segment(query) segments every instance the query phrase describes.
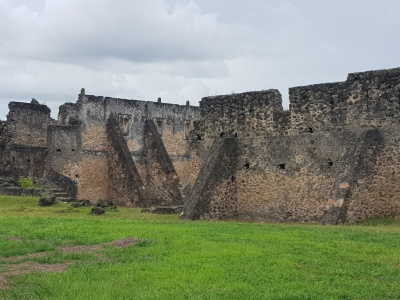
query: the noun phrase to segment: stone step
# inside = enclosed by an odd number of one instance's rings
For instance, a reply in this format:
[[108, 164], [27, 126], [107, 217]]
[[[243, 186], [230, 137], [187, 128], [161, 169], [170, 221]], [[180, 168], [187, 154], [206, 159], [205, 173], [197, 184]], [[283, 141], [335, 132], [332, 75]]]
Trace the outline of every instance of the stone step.
[[[150, 211], [151, 213], [160, 214], [179, 214], [182, 212], [183, 208], [183, 206], [159, 206], [154, 209]], [[141, 212], [147, 212], [145, 211], [141, 210], [143, 211]]]
[[55, 193], [65, 193], [65, 190], [58, 188], [52, 188], [48, 189], [50, 192], [54, 194]]
[[70, 196], [68, 193], [64, 192], [52, 192], [52, 194], [56, 197], [62, 197], [69, 198]]
[[58, 201], [65, 202], [75, 202], [76, 200], [75, 198], [69, 197], [56, 197], [57, 202]]

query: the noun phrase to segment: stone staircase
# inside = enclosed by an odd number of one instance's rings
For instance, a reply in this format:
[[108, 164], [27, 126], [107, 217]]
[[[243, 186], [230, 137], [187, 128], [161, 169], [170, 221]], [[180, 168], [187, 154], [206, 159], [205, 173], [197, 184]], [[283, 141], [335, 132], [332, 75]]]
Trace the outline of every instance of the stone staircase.
[[56, 197], [56, 201], [67, 202], [75, 202], [76, 200], [76, 198], [72, 197], [64, 190], [60, 188], [50, 188], [48, 189], [51, 194]]
[[67, 202], [75, 202], [77, 198], [71, 197], [71, 196], [65, 189], [61, 188], [55, 184], [53, 182], [46, 179], [39, 179], [34, 182], [38, 185], [45, 188], [49, 193], [56, 197], [56, 201]]

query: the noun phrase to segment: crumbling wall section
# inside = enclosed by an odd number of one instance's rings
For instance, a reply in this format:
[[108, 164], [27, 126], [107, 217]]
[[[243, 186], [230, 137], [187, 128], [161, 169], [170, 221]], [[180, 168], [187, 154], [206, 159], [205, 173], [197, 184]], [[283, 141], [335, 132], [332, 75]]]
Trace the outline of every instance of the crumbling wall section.
[[208, 159], [201, 171], [194, 185], [188, 201], [183, 212], [182, 218], [189, 219], [210, 219], [235, 218], [237, 215], [237, 180], [236, 175], [239, 152], [237, 144], [237, 139], [233, 138], [221, 138], [214, 141], [208, 156]]
[[148, 204], [142, 195], [144, 186], [123, 136], [117, 120], [113, 118], [109, 118], [107, 125], [107, 133], [109, 146], [108, 149], [108, 166], [109, 192], [110, 197], [114, 202], [115, 204], [129, 206], [144, 206]]
[[166, 150], [160, 135], [153, 120], [146, 120], [145, 127], [145, 143], [144, 152], [146, 172], [146, 196], [152, 204], [159, 204], [164, 203], [170, 205], [177, 205], [182, 204], [182, 196], [178, 177], [171, 159]]
[[264, 137], [267, 135], [273, 135], [277, 134], [277, 127], [280, 127], [278, 114], [283, 112], [281, 95], [278, 90], [268, 90], [259, 92], [248, 92], [244, 93], [220, 96], [208, 97], [203, 98], [200, 103], [201, 114], [204, 119], [204, 129], [205, 138], [216, 138], [236, 135], [239, 137], [253, 136]]
[[193, 121], [200, 119], [200, 108], [188, 105], [181, 105], [151, 102], [147, 102], [147, 120], [153, 120], [156, 127], [161, 137], [166, 150], [171, 158], [188, 155], [188, 143], [190, 131], [193, 129]]
[[[76, 195], [78, 199], [89, 200], [93, 203], [102, 199], [107, 199], [108, 195], [108, 177], [107, 152], [99, 150], [95, 151], [83, 149], [82, 132], [82, 128], [80, 125], [76, 126], [67, 126], [57, 125], [48, 127], [48, 153], [47, 168], [50, 172], [48, 179], [56, 178], [57, 183], [67, 182], [66, 188], [73, 190], [73, 184], [70, 184], [68, 180], [63, 180], [64, 177], [68, 178], [76, 184], [77, 190]], [[59, 176], [52, 176], [53, 172], [59, 174]]]
[[63, 188], [70, 196], [74, 198], [77, 197], [78, 191], [78, 187], [77, 183], [70, 178], [59, 173], [50, 168], [50, 169], [47, 170], [46, 177], [48, 179], [52, 182], [56, 184], [58, 186]]
[[106, 130], [105, 102], [104, 97], [98, 96], [100, 97], [89, 95], [83, 95], [81, 99], [77, 102], [78, 106], [78, 115], [82, 132], [82, 149], [88, 151], [106, 151], [108, 146]]
[[46, 178], [53, 182], [58, 186], [63, 188], [73, 197], [78, 197], [78, 188], [82, 174], [80, 165], [82, 161], [82, 148], [81, 131], [79, 126], [63, 125], [51, 125], [48, 128], [47, 138], [48, 136], [47, 151], [48, 153], [46, 161]]
[[81, 160], [77, 165], [75, 162], [71, 162], [70, 173], [66, 173], [67, 177], [72, 177], [78, 175], [77, 181], [78, 187], [78, 194], [77, 198], [83, 200], [90, 200], [91, 203], [95, 203], [100, 200], [108, 199], [110, 193], [109, 193], [108, 160], [108, 153], [105, 151], [83, 151]]
[[9, 132], [11, 145], [18, 145], [26, 147], [46, 147], [47, 143], [47, 128], [50, 123], [50, 109], [45, 105], [32, 103], [10, 102], [9, 105], [9, 112], [7, 116], [7, 131]]
[[45, 161], [47, 152], [45, 147], [32, 147], [14, 146], [10, 147], [11, 166], [12, 174], [16, 177], [21, 177], [40, 178], [44, 176], [45, 172]]
[[[200, 118], [200, 108], [188, 105], [181, 105], [158, 102], [149, 102], [137, 100], [130, 100], [105, 97], [106, 117], [113, 117], [117, 120], [123, 136], [126, 141], [129, 150], [133, 158], [140, 175], [144, 182], [152, 181], [158, 182], [157, 186], [160, 188], [157, 192], [152, 188], [148, 197], [153, 199], [156, 203], [164, 202], [167, 203], [173, 203], [180, 202], [180, 198], [188, 195], [190, 189], [196, 178], [196, 175], [189, 176], [193, 173], [193, 167], [196, 162], [196, 158], [192, 159], [190, 143], [190, 132], [193, 127], [193, 123]], [[172, 166], [165, 166], [167, 169], [172, 167], [175, 171], [175, 176], [181, 178], [182, 192], [177, 193], [176, 188], [169, 187], [165, 191], [165, 173], [154, 167], [147, 164], [148, 160], [154, 162], [155, 157], [146, 157], [151, 153], [147, 151], [146, 142], [147, 133], [145, 129], [147, 121], [152, 121], [160, 138], [156, 143], [166, 151], [164, 154], [168, 155], [169, 160], [161, 159], [168, 163], [172, 161]], [[161, 201], [161, 194], [168, 195], [164, 201]], [[172, 178], [173, 181], [177, 181], [177, 178]], [[161, 161], [155, 163], [156, 167]], [[171, 190], [175, 191], [170, 196]], [[168, 179], [167, 182], [172, 181]]]
[[[400, 69], [394, 69], [350, 74], [345, 82], [322, 84], [290, 89], [290, 111], [282, 111], [279, 106], [280, 98], [274, 91], [258, 92], [204, 98], [200, 104], [203, 119], [192, 132], [193, 148], [198, 150], [202, 168], [199, 178], [203, 176], [210, 163], [208, 159], [212, 142], [227, 136], [236, 137], [240, 154], [236, 174], [237, 186], [237, 196], [233, 200], [238, 218], [255, 220], [304, 222], [337, 224], [349, 222], [371, 216], [394, 216], [399, 214], [399, 205], [396, 193], [388, 192], [389, 189], [396, 191], [397, 173], [395, 159], [399, 150], [396, 146], [400, 108]], [[225, 183], [211, 187], [215, 194]], [[213, 216], [210, 204], [204, 213]], [[382, 167], [386, 162], [390, 167]]]
[[61, 125], [78, 125], [80, 124], [79, 115], [79, 106], [75, 103], [65, 103], [59, 107], [58, 120], [58, 124]]
[[345, 82], [331, 83], [297, 87], [289, 89], [291, 119], [291, 133], [295, 134], [311, 132], [339, 130], [344, 127], [358, 127], [363, 126], [382, 127], [397, 124], [400, 116], [400, 68], [396, 69], [382, 70], [358, 73], [351, 73]]
[[47, 128], [51, 121], [50, 114], [50, 110], [46, 105], [42, 105], [33, 100], [32, 103], [12, 102], [9, 103], [9, 112], [7, 116], [7, 126], [3, 128], [4, 137], [0, 147], [4, 147], [3, 154], [5, 170], [8, 171], [16, 177], [22, 176], [27, 177], [43, 177], [45, 170], [45, 166], [47, 139]]
[[[47, 163], [47, 170], [51, 169], [61, 174], [65, 175], [70, 172], [70, 167], [71, 161], [78, 165], [82, 158], [82, 149], [81, 128], [77, 126], [52, 125], [48, 126], [47, 139], [48, 137], [47, 147], [48, 154]], [[76, 180], [79, 178], [79, 174], [72, 174], [71, 180]]]
[[7, 122], [5, 121], [1, 121], [0, 119], [0, 176], [6, 176], [10, 175], [10, 166], [11, 162], [10, 155], [9, 142], [9, 138], [7, 130]]
[[348, 205], [347, 222], [351, 223], [368, 218], [377, 217], [398, 217], [400, 214], [400, 191], [399, 187], [400, 177], [400, 143], [399, 126], [382, 129], [378, 131], [379, 135], [374, 136], [368, 141], [373, 145], [361, 155], [370, 159], [364, 159], [361, 163], [359, 174], [351, 193], [351, 197]]

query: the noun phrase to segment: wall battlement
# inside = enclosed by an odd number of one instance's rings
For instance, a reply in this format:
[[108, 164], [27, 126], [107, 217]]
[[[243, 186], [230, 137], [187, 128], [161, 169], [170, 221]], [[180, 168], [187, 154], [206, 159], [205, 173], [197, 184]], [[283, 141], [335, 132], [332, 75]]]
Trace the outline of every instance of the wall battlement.
[[290, 107], [288, 112], [282, 110], [282, 100], [279, 91], [271, 90], [210, 97], [206, 97], [201, 100], [200, 105], [202, 116], [206, 123], [204, 127], [204, 134], [212, 137], [222, 133], [231, 135], [237, 133], [256, 135], [260, 136], [308, 133], [329, 130], [333, 128], [361, 126], [379, 127], [398, 124], [400, 115], [400, 68], [395, 69], [383, 70], [349, 74], [347, 80], [342, 82], [318, 84], [289, 88]]
[[[400, 68], [349, 74], [346, 81], [289, 88], [290, 109], [283, 112], [280, 93], [275, 90], [245, 93], [203, 98], [200, 104], [202, 121], [196, 124], [193, 134], [194, 148], [198, 150], [203, 169], [208, 170], [206, 178], [199, 177], [196, 182], [197, 187], [213, 178], [206, 193], [192, 191], [190, 202], [183, 217], [190, 218], [233, 218], [274, 221], [317, 222], [334, 224], [352, 222], [370, 217], [389, 216], [400, 216], [400, 196], [396, 196], [397, 189], [393, 184], [400, 181], [400, 174], [397, 170], [397, 158], [400, 154], [398, 130], [400, 126]], [[218, 168], [208, 166], [215, 140], [235, 138], [237, 142], [237, 150], [231, 160], [238, 163], [236, 169], [228, 176]], [[215, 177], [222, 181], [215, 185]], [[224, 153], [230, 150], [222, 148], [220, 152]]]

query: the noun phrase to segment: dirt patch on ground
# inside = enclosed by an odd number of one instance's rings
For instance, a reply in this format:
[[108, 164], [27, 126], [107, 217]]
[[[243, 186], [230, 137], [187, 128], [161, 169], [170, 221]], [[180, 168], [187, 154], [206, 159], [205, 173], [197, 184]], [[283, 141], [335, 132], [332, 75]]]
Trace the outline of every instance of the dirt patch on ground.
[[[56, 253], [58, 251], [44, 251], [46, 252], [30, 253], [25, 255], [21, 255], [9, 257], [0, 257], [0, 262], [6, 262], [6, 264], [0, 264], [0, 289], [7, 289], [8, 283], [7, 277], [36, 272], [63, 272], [74, 262], [56, 263], [39, 263], [25, 260], [42, 257]], [[118, 248], [126, 248], [138, 243], [143, 240], [136, 238], [128, 238], [124, 239], [120, 239], [109, 243], [104, 243], [92, 245], [61, 246], [56, 249], [64, 253], [81, 253], [94, 252], [100, 250], [106, 245]]]
[[73, 262], [57, 263], [52, 264], [48, 263], [25, 262], [23, 263], [3, 265], [2, 268], [6, 271], [0, 271], [0, 289], [6, 289], [9, 282], [7, 278], [10, 276], [14, 276], [24, 274], [36, 272], [62, 272], [66, 270], [69, 266], [73, 264]]
[[62, 246], [58, 247], [58, 249], [65, 253], [75, 253], [92, 252], [100, 250], [103, 246], [103, 244], [98, 244], [94, 245], [82, 245], [66, 246]]
[[104, 247], [106, 245], [112, 246], [118, 248], [126, 248], [131, 246], [141, 241], [140, 239], [136, 238], [128, 238], [126, 239], [121, 239], [108, 243], [104, 243], [92, 245], [84, 245], [66, 246], [62, 246], [58, 247], [58, 249], [65, 253], [73, 253], [92, 252], [97, 251]]
[[0, 261], [5, 261], [13, 263], [19, 262], [19, 261], [28, 259], [33, 258], [37, 258], [46, 256], [50, 254], [54, 253], [54, 251], [46, 251], [42, 252], [34, 253], [29, 253], [24, 255], [14, 256], [6, 258], [4, 258], [0, 257]]
[[119, 248], [126, 248], [143, 241], [137, 238], [128, 238], [126, 239], [122, 239], [116, 240], [112, 242], [108, 243], [108, 245], [113, 246]]

